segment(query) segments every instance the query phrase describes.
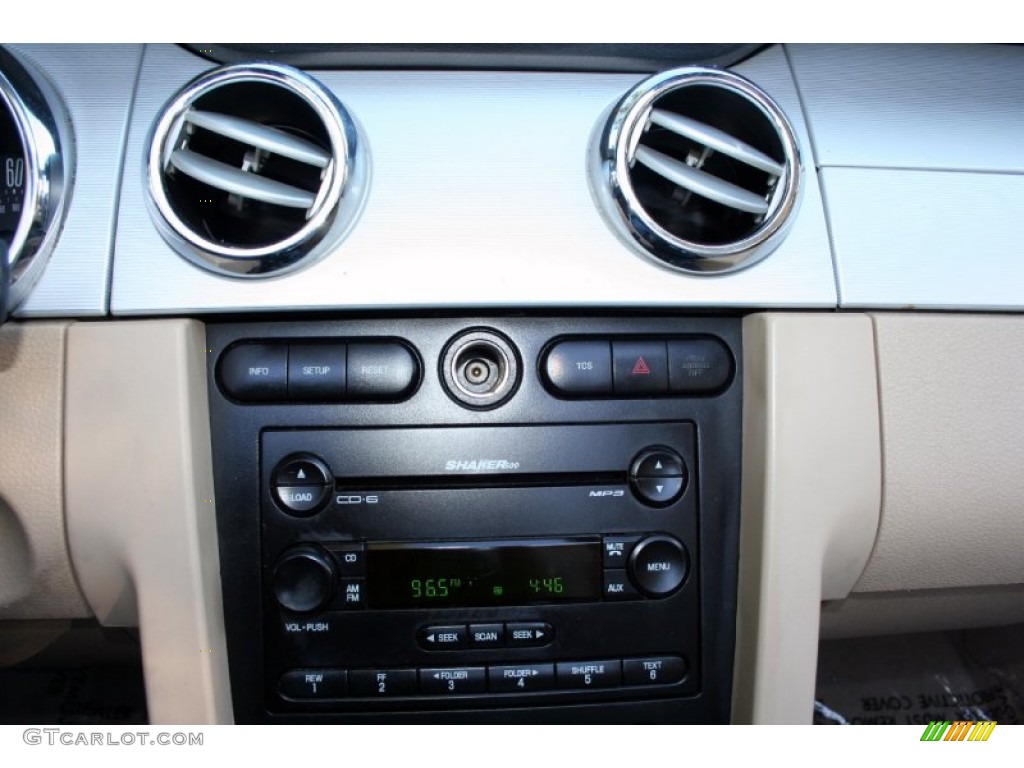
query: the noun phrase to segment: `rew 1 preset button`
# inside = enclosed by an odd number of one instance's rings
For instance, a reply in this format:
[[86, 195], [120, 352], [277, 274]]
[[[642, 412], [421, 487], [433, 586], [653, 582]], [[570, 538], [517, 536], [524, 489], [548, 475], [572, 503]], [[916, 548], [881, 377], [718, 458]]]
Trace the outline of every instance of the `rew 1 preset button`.
[[331, 669], [301, 669], [288, 671], [282, 675], [279, 684], [279, 693], [285, 698], [294, 700], [327, 699], [341, 698], [346, 696], [348, 691], [347, 676], [347, 670]]

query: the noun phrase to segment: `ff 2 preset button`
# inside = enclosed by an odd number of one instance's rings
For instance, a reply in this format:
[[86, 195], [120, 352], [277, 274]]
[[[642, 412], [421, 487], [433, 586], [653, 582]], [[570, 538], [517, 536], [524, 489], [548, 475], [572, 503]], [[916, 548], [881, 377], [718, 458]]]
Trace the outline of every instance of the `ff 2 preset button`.
[[221, 357], [219, 367], [220, 381], [225, 392], [232, 398], [242, 401], [283, 401], [287, 399], [288, 391], [287, 373], [288, 363], [288, 349], [286, 345], [254, 344], [240, 344], [232, 348]]
[[555, 344], [547, 354], [544, 365], [544, 373], [551, 386], [561, 394], [572, 395], [607, 395], [612, 393], [612, 368], [610, 343], [606, 341], [565, 341]]
[[411, 696], [417, 694], [417, 669], [353, 670], [349, 672], [349, 679], [350, 691], [353, 696], [370, 698], [374, 697]]

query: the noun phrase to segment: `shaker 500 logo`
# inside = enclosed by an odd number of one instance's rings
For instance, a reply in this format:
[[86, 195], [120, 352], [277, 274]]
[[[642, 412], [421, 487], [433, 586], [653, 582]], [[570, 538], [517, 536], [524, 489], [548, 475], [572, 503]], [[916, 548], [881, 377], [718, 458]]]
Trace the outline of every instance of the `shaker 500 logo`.
[[504, 471], [518, 469], [521, 463], [505, 460], [482, 459], [475, 459], [471, 460], [450, 460], [445, 463], [445, 471], [452, 472], [456, 471], [475, 472]]

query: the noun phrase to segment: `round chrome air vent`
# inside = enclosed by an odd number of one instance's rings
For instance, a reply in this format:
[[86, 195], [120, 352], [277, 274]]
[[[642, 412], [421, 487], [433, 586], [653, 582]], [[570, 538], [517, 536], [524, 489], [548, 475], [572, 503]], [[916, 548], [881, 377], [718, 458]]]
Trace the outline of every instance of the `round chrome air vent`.
[[683, 272], [713, 274], [746, 268], [771, 252], [781, 242], [798, 204], [801, 168], [794, 131], [779, 107], [760, 88], [734, 73], [706, 68], [684, 68], [661, 73], [638, 84], [617, 103], [599, 126], [590, 150], [590, 179], [594, 194], [612, 228], [632, 247], [661, 264]]
[[152, 214], [166, 240], [184, 256], [202, 267], [219, 273], [243, 277], [270, 276], [310, 263], [336, 245], [353, 225], [361, 209], [369, 173], [367, 154], [353, 118], [339, 101], [315, 79], [291, 67], [267, 63], [222, 66], [195, 79], [163, 108], [151, 136], [146, 167]]
[[7, 51], [0, 48], [0, 239], [7, 247], [10, 280], [8, 302], [10, 308], [15, 308], [24, 301], [42, 273], [58, 237], [67, 201], [73, 165], [71, 129], [62, 104], [45, 77], [31, 69], [29, 64]]

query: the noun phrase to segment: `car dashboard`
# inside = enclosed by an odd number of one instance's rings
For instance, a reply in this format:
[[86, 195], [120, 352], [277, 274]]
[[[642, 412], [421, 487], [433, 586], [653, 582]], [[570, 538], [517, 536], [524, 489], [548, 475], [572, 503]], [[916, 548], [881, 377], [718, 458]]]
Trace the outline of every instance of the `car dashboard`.
[[813, 717], [818, 651], [822, 639], [1009, 625], [1024, 621], [1022, 374], [1024, 276], [1015, 253], [1024, 191], [1024, 53], [1019, 46], [699, 45], [335, 46], [9, 44], [0, 49], [0, 238], [10, 249], [9, 319], [0, 330], [0, 613], [9, 665], [38, 653], [73, 621], [138, 629], [149, 719], [154, 723], [521, 722], [806, 723]]

